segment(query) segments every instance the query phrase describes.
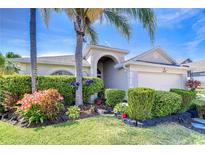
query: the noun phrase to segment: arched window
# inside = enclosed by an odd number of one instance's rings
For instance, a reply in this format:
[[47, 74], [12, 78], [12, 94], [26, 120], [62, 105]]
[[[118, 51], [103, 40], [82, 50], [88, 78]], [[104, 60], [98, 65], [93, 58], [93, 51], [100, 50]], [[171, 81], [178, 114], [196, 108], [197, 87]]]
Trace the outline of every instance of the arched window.
[[60, 70], [61, 71], [57, 71], [51, 74], [52, 75], [74, 75], [68, 71]]

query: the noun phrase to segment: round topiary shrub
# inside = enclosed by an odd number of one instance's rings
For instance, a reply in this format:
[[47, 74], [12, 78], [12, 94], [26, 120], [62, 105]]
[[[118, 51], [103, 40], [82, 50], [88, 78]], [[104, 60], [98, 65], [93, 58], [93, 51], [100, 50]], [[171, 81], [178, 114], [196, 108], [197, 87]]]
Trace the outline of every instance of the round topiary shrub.
[[128, 114], [130, 118], [137, 120], [142, 120], [146, 119], [151, 118], [151, 112], [154, 100], [154, 90], [149, 88], [129, 88], [128, 91]]
[[106, 103], [107, 105], [113, 107], [117, 104], [121, 102], [122, 102], [125, 97], [126, 94], [124, 90], [118, 89], [106, 89], [105, 91], [105, 95]]
[[170, 115], [170, 114], [175, 113], [180, 110], [181, 105], [182, 101], [182, 100], [181, 96], [177, 94], [172, 92], [160, 91], [155, 91], [155, 97], [152, 109], [152, 116], [156, 117]]
[[180, 111], [183, 112], [187, 111], [190, 107], [191, 105], [192, 99], [193, 101], [196, 97], [196, 93], [190, 90], [180, 89], [170, 89], [170, 92], [173, 92], [181, 96], [182, 98], [182, 102]]

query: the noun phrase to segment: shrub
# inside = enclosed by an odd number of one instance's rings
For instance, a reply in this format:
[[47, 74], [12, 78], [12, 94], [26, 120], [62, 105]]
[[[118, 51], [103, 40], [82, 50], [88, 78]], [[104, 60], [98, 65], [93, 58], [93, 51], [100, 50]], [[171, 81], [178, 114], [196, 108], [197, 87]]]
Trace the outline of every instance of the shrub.
[[18, 109], [19, 113], [23, 115], [29, 122], [41, 122], [46, 119], [53, 119], [59, 114], [61, 109], [62, 109], [62, 105], [61, 101], [63, 100], [63, 97], [59, 94], [57, 90], [53, 89], [47, 89], [49, 90], [35, 92], [34, 94], [25, 94], [23, 99], [19, 100], [16, 104], [21, 106]]
[[17, 94], [4, 91], [3, 94], [3, 98], [4, 98], [2, 102], [2, 107], [3, 105], [4, 109], [9, 110], [14, 109], [16, 106], [16, 102], [19, 100], [19, 96]]
[[[75, 77], [71, 76], [38, 76], [37, 79], [37, 89], [40, 90], [45, 90], [50, 88], [57, 89], [62, 96], [64, 97], [64, 101], [69, 105], [70, 105], [74, 104], [75, 98], [75, 88], [70, 84], [74, 82], [75, 82]], [[25, 93], [31, 93], [31, 77], [28, 75], [8, 75], [4, 76], [0, 76], [0, 97], [2, 97], [4, 91], [11, 92], [9, 93], [16, 94], [21, 99]], [[83, 90], [84, 102], [87, 102], [89, 97], [94, 94], [100, 92], [103, 88], [103, 82], [101, 79], [94, 77], [87, 77], [83, 78]], [[93, 80], [92, 84], [87, 80]]]
[[153, 105], [154, 99], [154, 90], [149, 88], [129, 88], [128, 91], [128, 114], [130, 118], [137, 120], [142, 120], [146, 119], [151, 118], [151, 110]]
[[96, 93], [102, 92], [104, 87], [102, 79], [94, 77], [86, 77], [84, 78], [83, 91], [83, 96], [84, 102], [88, 102], [89, 99], [91, 95], [92, 95]]
[[191, 80], [186, 81], [186, 84], [185, 85], [193, 91], [195, 91], [195, 89], [199, 87], [201, 84], [201, 82], [197, 80], [189, 79]]
[[41, 113], [40, 107], [41, 106], [37, 104], [33, 104], [29, 109], [25, 110], [21, 110], [17, 111], [30, 123], [28, 124], [35, 123], [43, 123], [44, 121], [45, 120], [49, 118], [42, 112]]
[[177, 94], [172, 92], [160, 91], [155, 91], [155, 96], [154, 103], [152, 109], [152, 116], [158, 117], [159, 116], [164, 116], [169, 115], [173, 113], [175, 113], [180, 110], [181, 105], [182, 101], [182, 100], [181, 96]]
[[114, 108], [114, 112], [119, 113], [124, 113], [122, 112], [127, 113], [127, 111], [128, 107], [126, 103], [121, 103], [117, 104]]
[[76, 119], [80, 117], [80, 108], [76, 106], [71, 106], [67, 109], [69, 110], [65, 113], [70, 117], [68, 118], [75, 119]]
[[113, 107], [117, 104], [121, 102], [122, 102], [125, 97], [126, 94], [124, 90], [118, 89], [106, 89], [105, 91], [105, 95], [106, 103], [107, 105]]
[[190, 90], [180, 89], [170, 89], [170, 92], [173, 92], [179, 94], [182, 98], [182, 102], [180, 111], [181, 110], [183, 112], [188, 110], [189, 109], [191, 105], [191, 101], [196, 98], [196, 93]]
[[3, 106], [0, 104], [0, 113], [4, 113], [5, 110]]
[[205, 115], [205, 102], [201, 100], [195, 99], [194, 100], [193, 99], [191, 103], [192, 105], [191, 106], [195, 108], [196, 108], [198, 115], [200, 118], [203, 118], [203, 115]]

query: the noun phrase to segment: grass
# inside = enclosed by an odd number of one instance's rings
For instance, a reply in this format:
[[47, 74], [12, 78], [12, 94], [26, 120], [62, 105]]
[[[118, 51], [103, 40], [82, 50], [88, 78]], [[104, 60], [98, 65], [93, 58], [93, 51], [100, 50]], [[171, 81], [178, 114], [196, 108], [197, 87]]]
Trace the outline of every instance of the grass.
[[120, 120], [108, 115], [105, 116], [99, 116], [91, 118], [83, 119], [76, 121], [72, 122], [68, 122], [60, 124], [37, 128], [22, 128], [0, 121], [0, 144], [119, 144], [181, 144], [205, 144], [205, 135], [200, 134], [175, 123], [168, 123], [148, 128], [137, 128], [126, 125]]

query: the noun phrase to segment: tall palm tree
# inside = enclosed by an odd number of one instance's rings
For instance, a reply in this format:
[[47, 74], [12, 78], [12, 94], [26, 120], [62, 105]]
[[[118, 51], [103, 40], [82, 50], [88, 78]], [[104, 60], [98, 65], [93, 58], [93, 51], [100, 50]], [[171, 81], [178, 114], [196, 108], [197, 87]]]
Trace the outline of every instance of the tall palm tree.
[[36, 38], [36, 8], [30, 8], [30, 51], [31, 67], [31, 74], [32, 78], [31, 76], [32, 84], [32, 92], [33, 94], [36, 90], [36, 86], [37, 70], [37, 55]]
[[[105, 20], [109, 23], [115, 26], [118, 31], [126, 38], [129, 40], [131, 34], [131, 30], [129, 22], [130, 19], [136, 19], [140, 21], [145, 29], [149, 32], [149, 35], [152, 41], [154, 40], [155, 24], [155, 17], [154, 13], [152, 9], [117, 9], [89, 8], [71, 8], [67, 9], [52, 9], [58, 12], [64, 11], [68, 16], [71, 21], [72, 21], [74, 25], [74, 29], [76, 33], [76, 41], [75, 58], [76, 80], [79, 84], [79, 86], [77, 90], [76, 91], [76, 105], [83, 105], [82, 92], [82, 62], [83, 58], [82, 54], [83, 44], [85, 36], [88, 36], [92, 44], [96, 44], [98, 39], [98, 38], [97, 34], [93, 26], [93, 23], [99, 20], [101, 21]], [[48, 24], [51, 9], [42, 9], [42, 15], [46, 24], [47, 26]]]

